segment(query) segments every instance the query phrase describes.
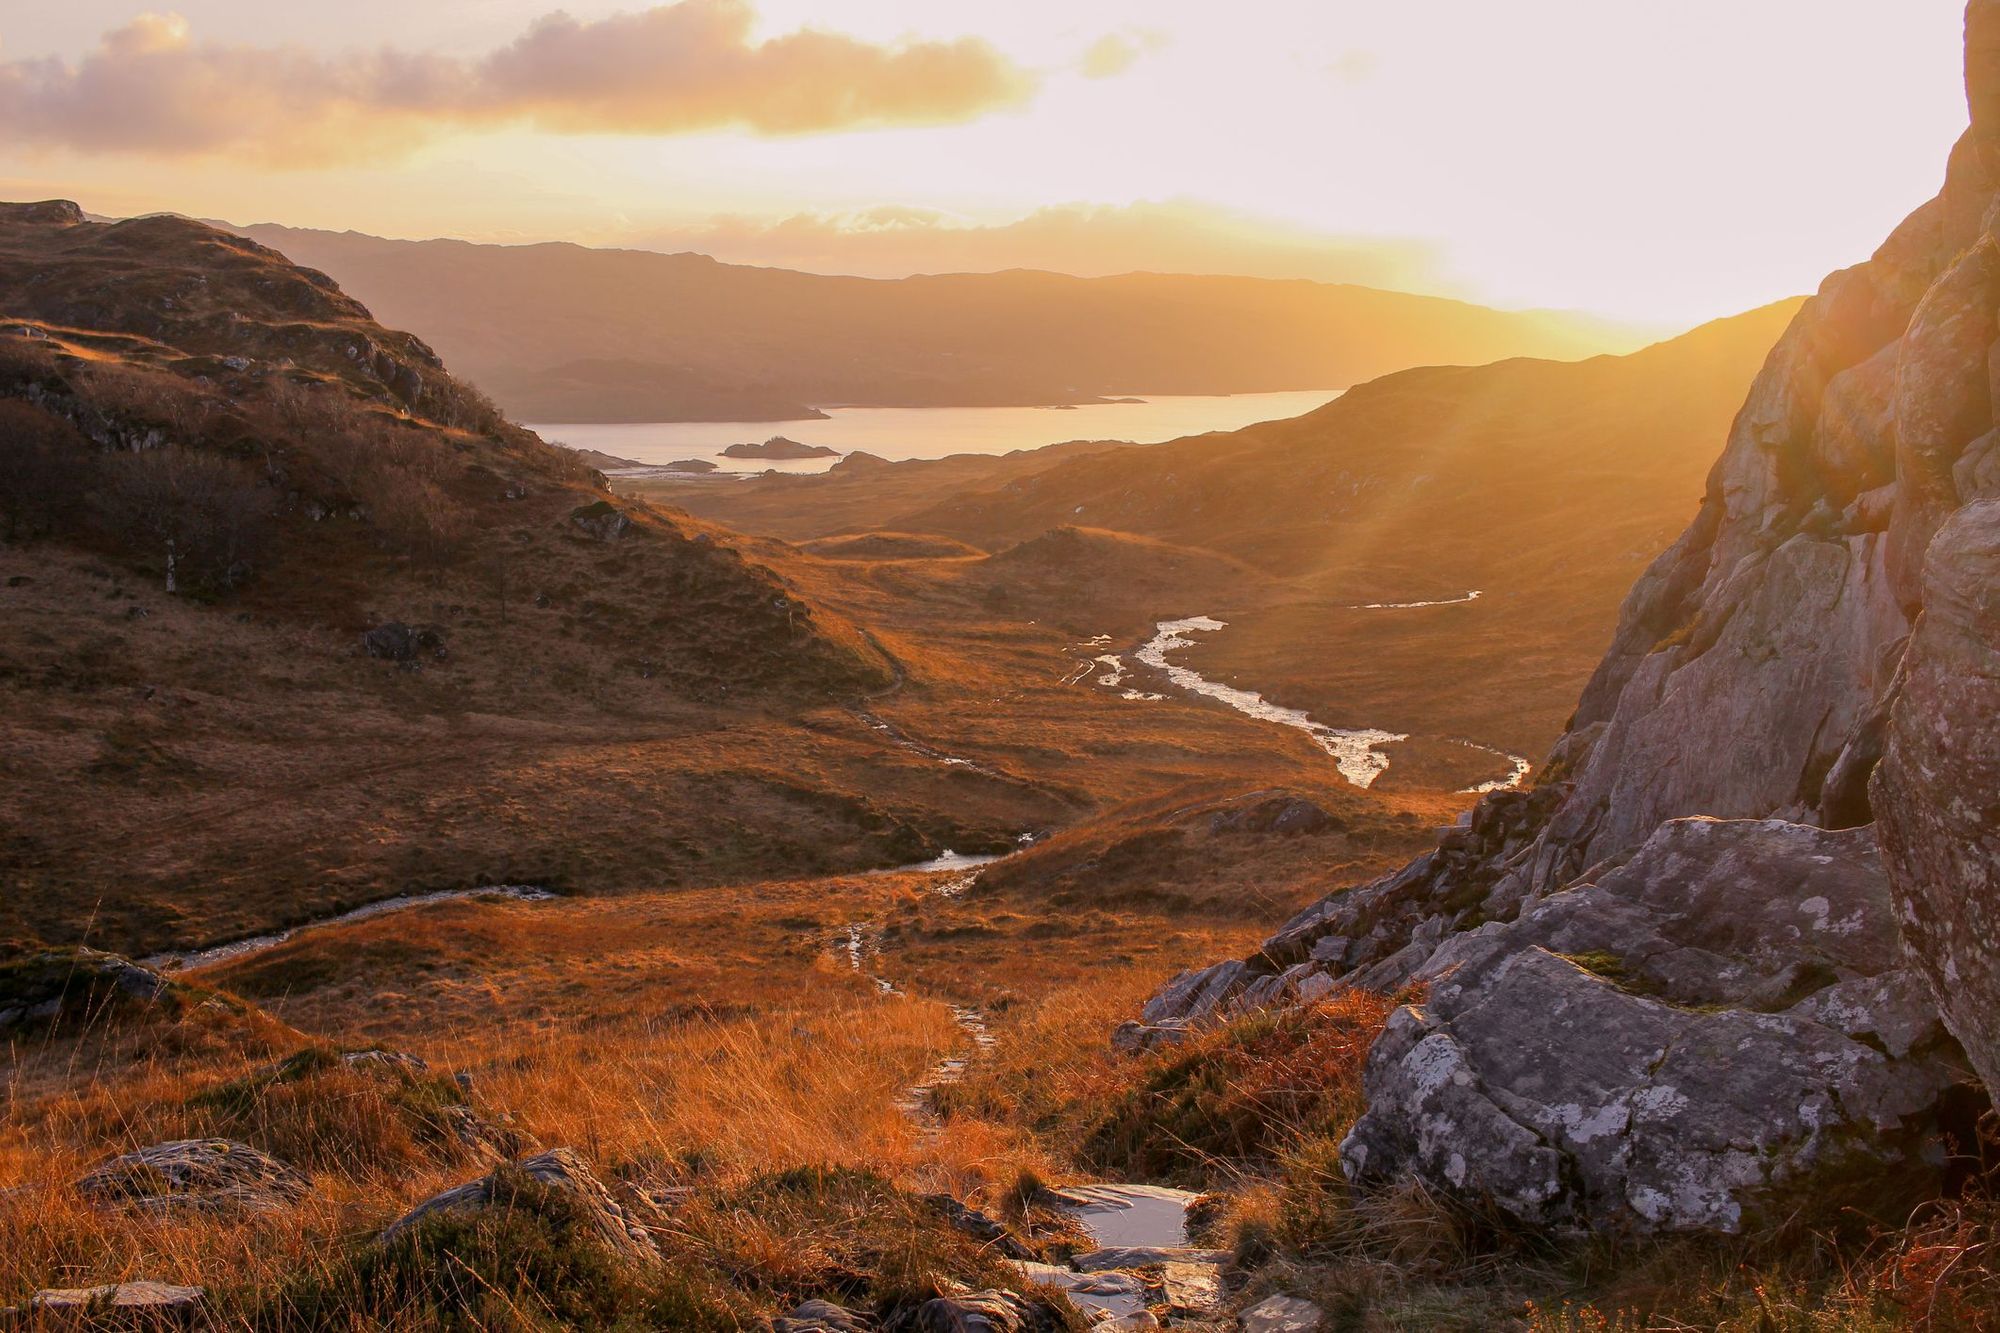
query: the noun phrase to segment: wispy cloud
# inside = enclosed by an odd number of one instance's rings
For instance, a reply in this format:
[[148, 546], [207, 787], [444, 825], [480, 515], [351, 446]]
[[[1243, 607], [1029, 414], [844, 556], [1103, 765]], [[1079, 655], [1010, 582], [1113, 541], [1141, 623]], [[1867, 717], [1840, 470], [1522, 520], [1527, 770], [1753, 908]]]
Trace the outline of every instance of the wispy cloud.
[[1143, 57], [1164, 47], [1168, 40], [1163, 33], [1151, 30], [1132, 32], [1110, 33], [1101, 38], [1086, 50], [1080, 62], [1080, 69], [1085, 77], [1096, 79], [1114, 77], [1127, 71]]
[[812, 28], [756, 41], [749, 0], [680, 0], [591, 22], [557, 12], [535, 21], [513, 42], [472, 61], [393, 49], [328, 55], [295, 47], [261, 47], [200, 40], [179, 16], [147, 14], [107, 34], [78, 62], [51, 59], [0, 61], [0, 126], [15, 143], [89, 151], [237, 155], [280, 166], [362, 158], [409, 149], [445, 128], [524, 124], [560, 133], [673, 134], [732, 128], [768, 135], [793, 135], [882, 126], [956, 124], [1027, 102], [1037, 78], [984, 40], [916, 41], [887, 47]]
[[987, 225], [930, 209], [887, 206], [847, 213], [804, 213], [777, 220], [724, 217], [705, 224], [598, 239], [655, 249], [699, 251], [728, 261], [872, 276], [1033, 268], [1090, 276], [1141, 270], [1315, 279], [1421, 291], [1452, 291], [1435, 249], [1420, 241], [1334, 234], [1188, 199], [1117, 206], [1075, 204], [1044, 208], [1011, 222]]

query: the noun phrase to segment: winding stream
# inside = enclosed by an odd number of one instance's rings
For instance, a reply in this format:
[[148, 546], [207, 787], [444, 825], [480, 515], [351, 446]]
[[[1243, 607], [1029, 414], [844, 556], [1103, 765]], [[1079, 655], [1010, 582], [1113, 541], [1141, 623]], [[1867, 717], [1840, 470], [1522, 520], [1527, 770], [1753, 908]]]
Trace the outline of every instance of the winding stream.
[[297, 926], [195, 950], [162, 952], [137, 960], [144, 966], [168, 973], [203, 969], [268, 951], [301, 934], [406, 911], [436, 903], [486, 897], [538, 903], [560, 896], [543, 887], [524, 885], [505, 885], [405, 895], [381, 899], [339, 914], [302, 923]]
[[1389, 760], [1376, 747], [1409, 739], [1408, 735], [1376, 729], [1337, 729], [1314, 721], [1307, 713], [1271, 703], [1260, 694], [1211, 681], [1191, 669], [1170, 662], [1168, 654], [1194, 644], [1187, 634], [1218, 632], [1228, 625], [1205, 615], [1158, 623], [1156, 635], [1134, 654], [1141, 663], [1163, 672], [1178, 689], [1216, 700], [1248, 716], [1305, 731], [1334, 759], [1339, 772], [1352, 785], [1366, 789], [1389, 768]]
[[1350, 609], [1358, 610], [1400, 610], [1464, 604], [1477, 600], [1483, 595], [1483, 590], [1474, 589], [1458, 597], [1433, 600], [1361, 604]]

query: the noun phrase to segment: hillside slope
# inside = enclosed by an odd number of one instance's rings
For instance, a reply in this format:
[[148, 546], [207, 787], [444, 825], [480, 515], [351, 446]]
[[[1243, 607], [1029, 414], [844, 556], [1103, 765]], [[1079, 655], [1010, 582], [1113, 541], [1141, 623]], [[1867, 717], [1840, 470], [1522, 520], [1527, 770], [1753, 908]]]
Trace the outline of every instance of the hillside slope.
[[896, 762], [845, 705], [892, 682], [892, 667], [857, 626], [804, 597], [773, 550], [756, 554], [704, 523], [612, 496], [574, 458], [503, 420], [414, 337], [385, 329], [327, 279], [251, 242], [178, 219], [90, 224], [69, 204], [0, 209], [0, 755], [0, 936], [156, 948], [212, 940], [411, 890], [527, 880], [588, 892], [915, 860], [947, 846], [980, 847], [1050, 817], [1053, 806], [1025, 782], [969, 778], [945, 792], [915, 761]]
[[1211, 394], [1342, 386], [1416, 364], [1479, 363], [1514, 354], [1573, 358], [1630, 344], [1621, 332], [1564, 315], [1502, 312], [1452, 301], [1351, 286], [1238, 278], [1140, 274], [1094, 280], [1028, 271], [877, 280], [725, 265], [702, 256], [588, 249], [573, 245], [491, 246], [444, 240], [416, 242], [258, 225], [243, 232], [331, 274], [392, 324], [423, 329], [444, 355], [521, 419], [538, 421], [781, 420], [812, 415], [809, 404], [912, 406], [1046, 405], [1128, 394]]
[[[1618, 603], [1646, 562], [1695, 510], [1714, 444], [1798, 302], [1784, 303], [1717, 323], [1632, 355], [1568, 363], [1529, 360], [1405, 371], [1359, 387], [1320, 410], [1292, 420], [1139, 448], [1065, 446], [998, 459], [898, 464], [845, 476], [762, 478], [727, 487], [648, 482], [629, 484], [731, 527], [798, 540], [873, 529], [934, 535], [996, 551], [1069, 525], [1121, 532], [1256, 571], [1229, 588], [1205, 578], [1177, 589], [1160, 576], [1109, 583], [1079, 567], [1073, 586], [1035, 580], [1033, 611], [1080, 633], [1145, 636], [1153, 620], [1210, 614], [1230, 625], [1179, 656], [1212, 678], [1234, 680], [1332, 725], [1377, 727], [1540, 754], [1555, 739], [1614, 628]], [[1392, 783], [1423, 772], [1408, 760], [1391, 766]]]

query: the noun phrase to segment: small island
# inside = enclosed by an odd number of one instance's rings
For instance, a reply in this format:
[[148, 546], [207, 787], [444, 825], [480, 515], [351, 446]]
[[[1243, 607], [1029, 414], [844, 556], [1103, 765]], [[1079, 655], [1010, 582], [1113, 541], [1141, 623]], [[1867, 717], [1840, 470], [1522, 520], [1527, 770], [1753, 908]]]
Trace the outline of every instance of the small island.
[[666, 471], [673, 473], [704, 474], [716, 471], [718, 466], [713, 462], [703, 459], [692, 459], [688, 460], [677, 460], [666, 465]]
[[794, 460], [838, 456], [840, 451], [829, 447], [809, 445], [781, 436], [775, 436], [762, 443], [739, 443], [730, 445], [721, 451], [723, 457], [747, 459]]

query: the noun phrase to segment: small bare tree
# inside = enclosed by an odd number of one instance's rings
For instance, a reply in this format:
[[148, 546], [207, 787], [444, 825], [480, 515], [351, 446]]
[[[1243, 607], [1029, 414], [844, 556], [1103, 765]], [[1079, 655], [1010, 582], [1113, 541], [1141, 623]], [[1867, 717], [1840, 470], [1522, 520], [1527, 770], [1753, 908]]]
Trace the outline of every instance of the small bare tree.
[[240, 581], [260, 549], [269, 527], [269, 495], [240, 465], [226, 458], [177, 446], [118, 458], [96, 500], [99, 519], [114, 535], [139, 536], [165, 550], [165, 590], [174, 594], [186, 587], [228, 587]]

